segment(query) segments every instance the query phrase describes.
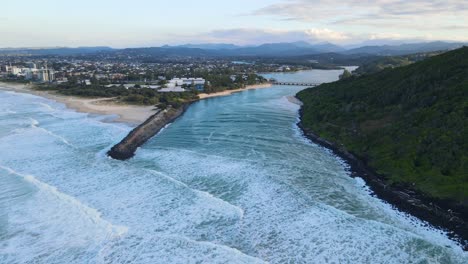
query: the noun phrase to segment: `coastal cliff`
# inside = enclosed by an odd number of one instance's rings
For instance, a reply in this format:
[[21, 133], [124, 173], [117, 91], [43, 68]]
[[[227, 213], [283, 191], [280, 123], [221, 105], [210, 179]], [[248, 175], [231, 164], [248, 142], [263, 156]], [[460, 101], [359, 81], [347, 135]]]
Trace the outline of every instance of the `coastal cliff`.
[[398, 185], [392, 185], [388, 183], [386, 177], [377, 173], [365, 163], [363, 159], [350, 152], [344, 147], [320, 137], [309, 129], [303, 126], [303, 113], [301, 109], [300, 114], [300, 121], [297, 125], [308, 139], [319, 145], [329, 149], [336, 155], [345, 160], [350, 166], [351, 177], [359, 177], [363, 179], [377, 197], [389, 203], [397, 208], [431, 224], [432, 225], [447, 230], [449, 237], [461, 244], [465, 251], [468, 251], [468, 223], [467, 221], [468, 211], [466, 207], [451, 200], [444, 200], [430, 197], [416, 190], [410, 186], [402, 184]]
[[154, 136], [163, 128], [168, 124], [172, 122], [182, 115], [185, 111], [188, 108], [189, 104], [184, 104], [183, 106], [176, 108], [169, 107], [168, 109], [159, 111], [133, 130], [119, 143], [112, 147], [110, 151], [107, 154], [111, 157], [118, 160], [126, 160], [132, 158], [136, 152], [137, 148], [141, 146]]
[[330, 149], [350, 163], [354, 175], [362, 177], [377, 195], [400, 209], [440, 227], [451, 231], [451, 235], [467, 247], [468, 243], [468, 177], [466, 166], [468, 152], [466, 106], [468, 82], [468, 46], [423, 60], [408, 66], [384, 70], [377, 73], [352, 77], [299, 92], [297, 96], [304, 104], [301, 110], [301, 121], [299, 125], [311, 140]]

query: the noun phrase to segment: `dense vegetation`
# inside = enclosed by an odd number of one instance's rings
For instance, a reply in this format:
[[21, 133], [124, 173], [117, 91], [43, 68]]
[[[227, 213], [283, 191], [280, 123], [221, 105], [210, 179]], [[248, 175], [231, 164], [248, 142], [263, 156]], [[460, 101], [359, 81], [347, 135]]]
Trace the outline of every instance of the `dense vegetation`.
[[390, 184], [405, 184], [434, 197], [453, 199], [467, 205], [468, 199], [468, 46], [460, 49], [426, 59], [408, 66], [394, 69], [386, 69], [375, 74], [349, 78], [300, 92], [297, 97], [304, 102], [303, 113], [303, 125], [321, 137], [341, 145], [364, 161], [367, 165], [386, 178]]
[[372, 74], [380, 71], [387, 68], [395, 68], [409, 65], [416, 62], [423, 60], [429, 57], [441, 54], [443, 52], [428, 52], [424, 53], [420, 53], [401, 56], [392, 56], [376, 57], [375, 59], [366, 61], [360, 65], [358, 69], [353, 72], [356, 75]]
[[96, 85], [91, 85], [63, 84], [54, 86], [44, 85], [37, 86], [37, 89], [42, 90], [50, 90], [55, 91], [60, 94], [73, 96], [88, 97], [115, 97], [119, 101], [132, 104], [145, 105], [155, 105], [161, 108], [164, 108], [170, 105], [177, 108], [185, 102], [191, 101], [199, 98], [195, 92], [173, 93], [160, 93], [153, 89], [143, 88], [133, 88], [127, 89], [123, 86], [115, 87], [108, 87]]
[[[209, 81], [209, 85], [205, 85], [205, 92], [208, 93], [218, 92], [226, 90], [231, 90], [236, 89], [243, 88], [248, 85], [253, 85], [267, 82], [268, 80], [261, 76], [256, 74], [244, 74], [240, 75], [220, 74], [214, 74], [202, 73], [198, 75]], [[235, 80], [233, 81], [230, 76], [235, 76]]]

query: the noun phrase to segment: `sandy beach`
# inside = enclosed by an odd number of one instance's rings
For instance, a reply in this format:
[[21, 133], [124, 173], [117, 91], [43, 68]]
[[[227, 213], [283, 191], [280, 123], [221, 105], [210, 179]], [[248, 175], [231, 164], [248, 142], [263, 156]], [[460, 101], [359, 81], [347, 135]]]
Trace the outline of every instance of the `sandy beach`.
[[135, 124], [139, 124], [143, 122], [148, 118], [155, 113], [154, 106], [138, 106], [134, 105], [120, 104], [114, 100], [116, 98], [103, 98], [93, 99], [59, 95], [48, 91], [39, 91], [32, 89], [32, 85], [24, 84], [6, 83], [0, 82], [0, 89], [22, 93], [26, 93], [44, 97], [64, 104], [69, 108], [84, 113], [88, 113], [104, 115], [116, 115], [119, 117], [111, 120], [114, 122], [122, 122]]
[[203, 93], [199, 94], [199, 98], [202, 99], [200, 100], [215, 97], [224, 96], [228, 96], [234, 93], [255, 89], [269, 88], [273, 85], [270, 83], [264, 83], [266, 84], [250, 85], [243, 88], [231, 90], [227, 90], [215, 93], [209, 93], [211, 94]]
[[[0, 82], [0, 90], [5, 90], [36, 95], [50, 99], [64, 104], [69, 108], [79, 112], [104, 115], [115, 115], [119, 116], [111, 122], [122, 122], [134, 124], [139, 124], [143, 122], [156, 112], [154, 106], [141, 106], [124, 104], [116, 102], [114, 98], [84, 98], [72, 96], [65, 96], [49, 91], [42, 91], [34, 90], [32, 85], [28, 84], [21, 84]], [[224, 96], [228, 96], [234, 93], [255, 89], [269, 88], [273, 85], [269, 83], [263, 84], [246, 86], [245, 88], [232, 90], [228, 90], [216, 93], [207, 94], [205, 93], [199, 94], [200, 100], [215, 97]]]

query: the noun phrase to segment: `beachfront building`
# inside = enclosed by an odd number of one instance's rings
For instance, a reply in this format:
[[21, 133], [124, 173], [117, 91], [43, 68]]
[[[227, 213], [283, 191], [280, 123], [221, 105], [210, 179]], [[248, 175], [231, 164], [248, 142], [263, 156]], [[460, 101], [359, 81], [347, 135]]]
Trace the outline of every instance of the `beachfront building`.
[[53, 69], [49, 69], [48, 73], [49, 75], [49, 80], [50, 82], [55, 81], [55, 70]]
[[6, 69], [7, 73], [14, 75], [17, 75], [21, 74], [22, 70], [22, 69], [16, 66], [7, 66]]
[[44, 82], [49, 82], [49, 78], [48, 71], [47, 69], [43, 69], [39, 70], [39, 72], [38, 77], [39, 81]]
[[53, 69], [49, 69], [48, 70], [47, 65], [45, 69], [43, 68], [39, 70], [38, 71], [38, 80], [41, 82], [53, 82], [55, 79], [55, 72]]
[[206, 80], [202, 78], [174, 78], [168, 82], [166, 86], [168, 87], [166, 88], [173, 88], [185, 86], [193, 88], [200, 91], [203, 91], [206, 83]]

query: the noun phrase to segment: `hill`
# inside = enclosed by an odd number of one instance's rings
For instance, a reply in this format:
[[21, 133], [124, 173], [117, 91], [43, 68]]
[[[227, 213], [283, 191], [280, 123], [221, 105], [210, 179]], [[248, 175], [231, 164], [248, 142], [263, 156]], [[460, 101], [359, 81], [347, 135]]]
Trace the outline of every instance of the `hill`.
[[386, 45], [364, 46], [348, 50], [343, 53], [348, 54], [368, 54], [384, 56], [394, 56], [411, 54], [425, 52], [440, 51], [444, 51], [456, 49], [461, 47], [465, 44], [461, 43], [455, 43], [439, 41], [432, 42], [414, 43], [409, 44], [391, 45]]
[[244, 47], [231, 44], [188, 44], [176, 46], [169, 46], [145, 48], [135, 48], [116, 51], [118, 53], [130, 53], [133, 55], [151, 54], [161, 56], [188, 56], [237, 57], [264, 57], [268, 58], [277, 57], [313, 57], [324, 54], [334, 54], [338, 59], [342, 57], [350, 58], [357, 57], [380, 56], [397, 56], [427, 52], [452, 50], [463, 46], [463, 43], [434, 42], [376, 46], [365, 46], [348, 50], [342, 47], [326, 42], [313, 44], [302, 41], [296, 42], [268, 43], [257, 46], [248, 46]]
[[282, 57], [287, 56], [296, 56], [310, 54], [315, 54], [331, 52], [341, 52], [346, 50], [330, 43], [311, 44], [306, 42], [300, 42], [282, 43], [269, 43], [256, 46], [249, 46], [243, 47], [230, 44], [188, 44], [177, 46], [164, 46], [161, 48], [166, 48], [166, 51], [187, 49], [185, 50], [189, 51], [188, 49], [200, 49], [208, 52], [207, 55], [218, 56], [268, 56], [266, 57], [278, 56]]
[[193, 48], [209, 50], [231, 50], [240, 48], [242, 47], [233, 44], [215, 43], [206, 43], [204, 44], [187, 44], [175, 46], [164, 46], [162, 47], [177, 48]]
[[444, 52], [440, 51], [436, 51], [434, 52], [418, 53], [414, 54], [398, 56], [377, 56], [373, 57], [374, 59], [369, 60], [365, 61], [360, 65], [358, 69], [353, 72], [353, 74], [359, 75], [376, 73], [387, 68], [395, 68], [409, 65], [416, 62], [421, 61], [428, 58], [432, 56], [439, 55]]
[[76, 48], [60, 47], [55, 48], [10, 48], [0, 49], [0, 55], [55, 55], [64, 56], [75, 55], [92, 54], [100, 52], [106, 52], [113, 51], [113, 49], [109, 47], [80, 47]]
[[[304, 104], [301, 112], [302, 118], [301, 125], [306, 133], [318, 142], [330, 147], [340, 154], [349, 153], [385, 183], [380, 186], [384, 194], [389, 188], [396, 188], [395, 194], [406, 198], [408, 204], [418, 203], [419, 198], [413, 200], [413, 191], [429, 199], [427, 203], [412, 210], [417, 215], [432, 205], [435, 209], [423, 215], [422, 219], [429, 219], [439, 211], [445, 214], [445, 219], [436, 223], [450, 228], [454, 219], [458, 219], [461, 224], [454, 228], [468, 241], [468, 79], [468, 46], [403, 67], [384, 70], [374, 74], [351, 78], [301, 91], [297, 96]], [[439, 201], [443, 211], [432, 203]], [[452, 208], [457, 208], [457, 214], [452, 215]], [[400, 190], [411, 190], [402, 195]]]
[[0, 56], [7, 55], [24, 55], [38, 56], [51, 55], [64, 56], [87, 55], [94, 55], [104, 53], [110, 55], [114, 54], [118, 56], [146, 56], [169, 57], [253, 57], [271, 58], [300, 57], [312, 57], [324, 54], [334, 54], [338, 58], [343, 57], [348, 58], [376, 56], [398, 56], [424, 52], [443, 51], [451, 50], [463, 46], [463, 43], [435, 42], [392, 45], [369, 45], [351, 49], [346, 49], [340, 46], [327, 42], [313, 44], [303, 41], [295, 42], [269, 43], [256, 46], [238, 46], [233, 44], [217, 43], [187, 44], [175, 46], [150, 47], [119, 49], [114, 49], [107, 47], [87, 47], [69, 48], [65, 47], [47, 48], [8, 48], [0, 49]]

